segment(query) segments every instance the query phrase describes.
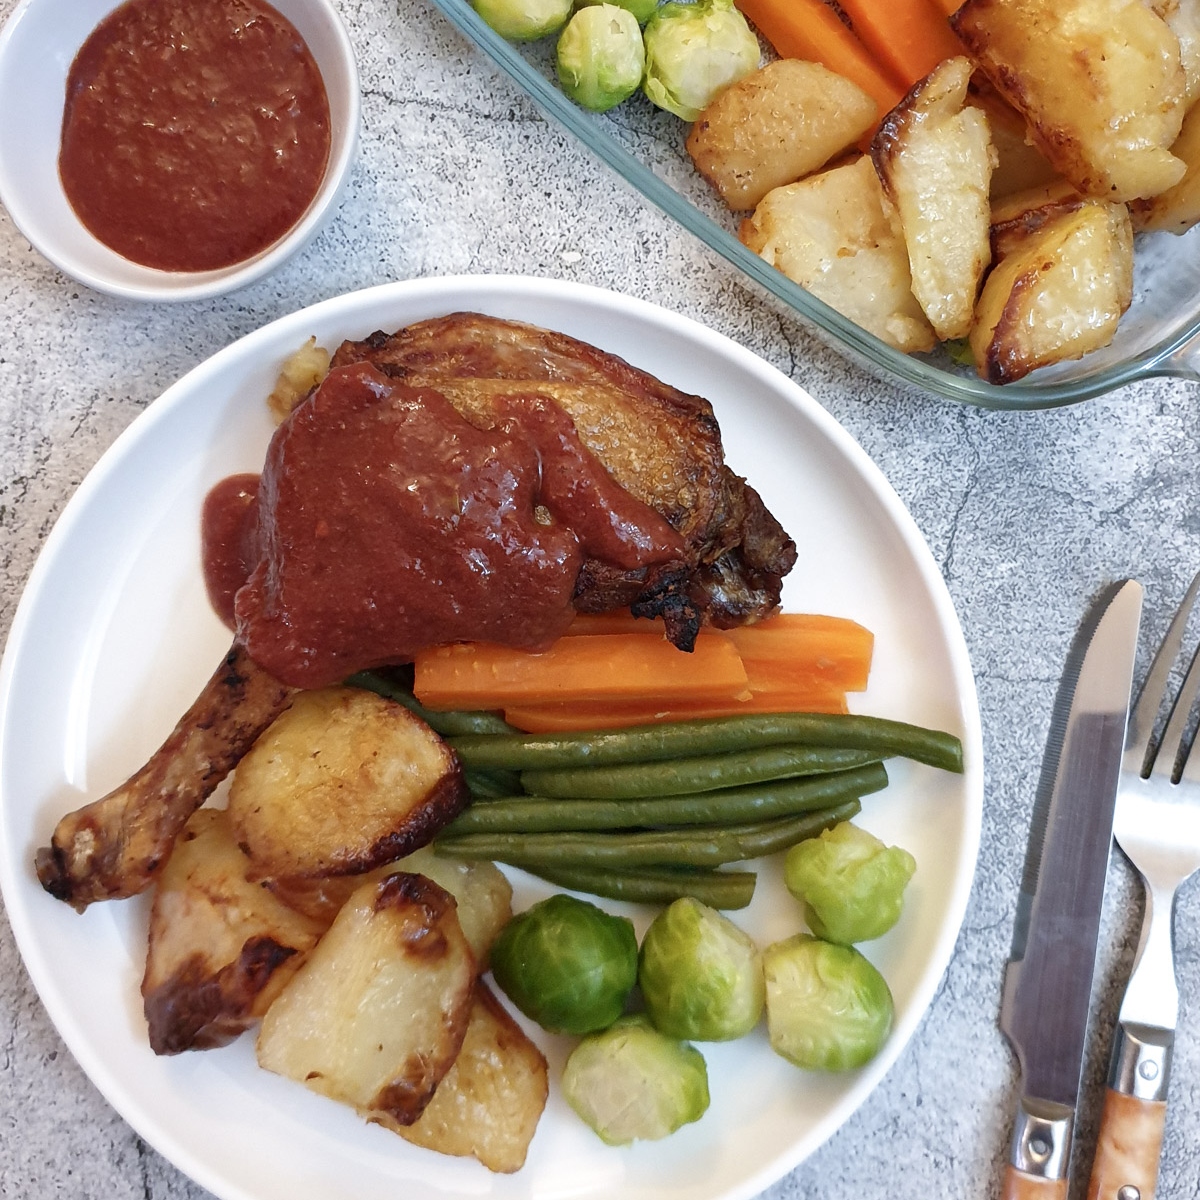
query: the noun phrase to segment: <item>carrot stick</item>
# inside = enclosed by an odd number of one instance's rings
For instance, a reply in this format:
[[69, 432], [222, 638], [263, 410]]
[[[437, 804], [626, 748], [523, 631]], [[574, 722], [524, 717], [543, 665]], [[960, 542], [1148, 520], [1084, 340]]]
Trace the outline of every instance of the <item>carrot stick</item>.
[[723, 631], [734, 643], [746, 668], [750, 690], [754, 693], [783, 692], [819, 680], [844, 691], [866, 690], [873, 652], [873, 633], [860, 624], [848, 619], [817, 614], [781, 614], [759, 623]]
[[935, 0], [937, 8], [947, 17], [951, 16], [962, 6], [963, 0]]
[[815, 61], [859, 85], [877, 102], [880, 119], [897, 105], [907, 90], [873, 59], [862, 43], [824, 0], [736, 0], [737, 5], [748, 19], [752, 22], [780, 56]]
[[428, 707], [446, 709], [492, 709], [520, 702], [541, 703], [587, 700], [659, 703], [684, 697], [690, 700], [729, 700], [748, 694], [746, 673], [733, 642], [718, 633], [700, 633], [693, 653], [683, 653], [665, 640], [636, 634], [602, 634], [562, 638], [544, 653], [534, 654], [491, 644], [478, 643], [443, 646], [419, 653], [414, 662], [414, 695]]
[[944, 59], [964, 54], [965, 48], [951, 29], [936, 0], [839, 0], [855, 32], [868, 51], [893, 77], [901, 80], [907, 89], [922, 79]]
[[577, 614], [566, 632], [568, 636], [613, 633], [640, 633], [655, 634], [661, 637], [665, 636], [665, 626], [661, 618], [635, 618], [627, 609], [595, 614]]
[[602, 704], [583, 702], [569, 704], [515, 705], [504, 708], [505, 719], [520, 730], [533, 733], [567, 732], [740, 715], [761, 712], [801, 712], [844, 713], [848, 711], [844, 692], [823, 683], [813, 682], [808, 688], [799, 685], [790, 693], [752, 695], [743, 701], [668, 702], [664, 705]]

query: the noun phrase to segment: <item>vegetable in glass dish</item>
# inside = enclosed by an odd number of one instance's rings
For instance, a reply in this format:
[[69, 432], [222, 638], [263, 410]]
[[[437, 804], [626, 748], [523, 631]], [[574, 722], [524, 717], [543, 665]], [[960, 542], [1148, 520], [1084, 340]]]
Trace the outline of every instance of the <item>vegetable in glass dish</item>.
[[648, 1015], [658, 1031], [678, 1038], [703, 1041], [732, 1040], [745, 1035], [757, 1024], [764, 1005], [764, 984], [761, 954], [752, 939], [724, 915], [694, 899], [681, 898], [657, 915], [644, 936], [639, 958], [639, 981]]
[[788, 889], [803, 905], [808, 926], [817, 937], [844, 945], [871, 940], [889, 931], [900, 917], [904, 891], [916, 868], [914, 857], [901, 847], [889, 847], [872, 834], [848, 821], [823, 831], [819, 836], [796, 844], [787, 853], [783, 875]]
[[861, 1067], [871, 1060], [882, 1046], [892, 1026], [895, 1005], [889, 988], [879, 971], [856, 949], [827, 942], [804, 933], [766, 947], [763, 953], [769, 1043], [776, 1052], [800, 1068], [818, 1071], [838, 1071]]
[[731, 0], [695, 0], [694, 4], [669, 0], [655, 11], [645, 26], [646, 76], [642, 89], [654, 104], [688, 121], [695, 121], [719, 92], [759, 67], [760, 57], [759, 41]]
[[632, 95], [641, 84], [645, 67], [645, 56], [642, 36], [637, 17], [625, 8], [612, 4], [600, 4], [582, 8], [573, 15], [558, 39], [556, 54], [558, 80], [566, 95], [583, 107], [596, 112], [607, 111]]
[[612, 3], [630, 12], [637, 20], [640, 25], [644, 25], [654, 13], [658, 6], [659, 0], [577, 0], [576, 7], [578, 11], [587, 7], [607, 3]]
[[709, 1106], [707, 1070], [703, 1056], [694, 1047], [656, 1031], [644, 1014], [621, 1018], [607, 1030], [584, 1039], [568, 1057], [562, 1080], [563, 1096], [580, 1117], [609, 1145], [624, 1145], [636, 1140], [658, 1140], [702, 1116]]
[[562, 28], [571, 14], [573, 0], [471, 0], [472, 6], [484, 21], [501, 36], [512, 41], [533, 41], [549, 35]]
[[637, 974], [637, 942], [632, 923], [626, 918], [610, 915], [588, 902], [559, 893], [520, 913], [504, 927], [491, 949], [491, 966], [496, 983], [524, 1014], [551, 1032], [581, 1035], [608, 1027], [621, 1015]]

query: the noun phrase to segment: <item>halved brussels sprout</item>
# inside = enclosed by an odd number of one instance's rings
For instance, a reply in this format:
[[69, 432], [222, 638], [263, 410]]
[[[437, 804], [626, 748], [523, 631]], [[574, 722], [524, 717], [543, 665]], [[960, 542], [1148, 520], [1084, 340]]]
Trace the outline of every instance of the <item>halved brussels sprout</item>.
[[558, 79], [565, 93], [578, 104], [593, 111], [604, 111], [620, 103], [636, 91], [642, 80], [645, 63], [642, 34], [636, 17], [624, 8], [613, 4], [602, 4], [578, 10], [560, 35], [556, 50]]
[[915, 858], [901, 847], [889, 847], [867, 831], [847, 821], [792, 847], [787, 853], [784, 870], [787, 889], [804, 905], [806, 920], [812, 932], [823, 939], [847, 945], [880, 937], [896, 923], [902, 910], [904, 890], [916, 868]]
[[533, 41], [549, 35], [563, 27], [571, 13], [573, 0], [471, 0], [472, 6], [489, 26], [504, 38], [514, 41]]
[[837, 1071], [859, 1067], [870, 1061], [882, 1046], [892, 1026], [895, 1005], [888, 985], [876, 968], [856, 948], [829, 943], [803, 933], [772, 945], [763, 952], [769, 1041], [774, 1050], [795, 1065], [808, 1070]]
[[577, 0], [576, 9], [582, 9], [591, 5], [606, 3], [613, 3], [628, 11], [636, 18], [640, 25], [644, 25], [654, 13], [659, 4], [659, 0]]
[[648, 1015], [657, 1029], [674, 1037], [704, 1041], [737, 1039], [750, 1031], [758, 1021], [764, 1004], [764, 984], [761, 955], [753, 940], [724, 915], [694, 899], [685, 897], [675, 901], [655, 918], [644, 937], [639, 959], [639, 980]]
[[654, 104], [688, 121], [694, 121], [720, 91], [760, 66], [759, 41], [732, 0], [696, 0], [692, 4], [671, 0], [657, 8], [645, 26], [646, 75], [642, 90]]
[[622, 1145], [637, 1140], [657, 1140], [702, 1117], [710, 1102], [704, 1057], [694, 1047], [658, 1032], [642, 1014], [621, 1018], [609, 1029], [584, 1039], [569, 1055], [561, 1082], [564, 1096], [573, 1109], [609, 1145]]
[[632, 921], [605, 913], [593, 904], [559, 893], [517, 915], [505, 926], [492, 946], [490, 960], [495, 982], [524, 1014], [551, 1032], [581, 1035], [607, 1027], [622, 1014], [628, 996], [636, 981], [638, 950]]

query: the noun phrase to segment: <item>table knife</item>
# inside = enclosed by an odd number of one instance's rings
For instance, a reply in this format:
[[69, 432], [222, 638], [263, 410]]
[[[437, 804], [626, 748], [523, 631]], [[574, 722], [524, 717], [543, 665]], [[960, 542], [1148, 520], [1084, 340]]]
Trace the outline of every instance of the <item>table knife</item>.
[[1060, 689], [1032, 825], [1010, 959], [1005, 975], [1000, 1025], [1018, 1056], [1022, 1086], [1003, 1186], [1005, 1200], [1064, 1200], [1068, 1193], [1071, 1147], [1087, 1027], [1100, 917], [1109, 862], [1116, 790], [1123, 752], [1143, 592], [1138, 582], [1126, 581], [1081, 632]]

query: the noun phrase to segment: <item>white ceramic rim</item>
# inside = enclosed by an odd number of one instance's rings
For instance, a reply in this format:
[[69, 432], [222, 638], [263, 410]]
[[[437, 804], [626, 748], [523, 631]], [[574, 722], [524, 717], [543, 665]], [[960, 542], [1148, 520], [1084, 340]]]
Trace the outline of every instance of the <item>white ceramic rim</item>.
[[[349, 178], [358, 143], [361, 114], [360, 84], [355, 56], [344, 22], [330, 0], [273, 0], [277, 8], [300, 30], [317, 60], [325, 83], [331, 111], [331, 145], [323, 181], [305, 213], [287, 234], [252, 258], [217, 270], [197, 272], [167, 272], [133, 263], [101, 244], [79, 222], [62, 192], [55, 168], [53, 184], [45, 185], [62, 197], [50, 214], [25, 194], [26, 155], [6, 152], [8, 140], [16, 137], [18, 105], [3, 102], [14, 54], [47, 67], [49, 56], [21, 45], [27, 29], [52, 0], [20, 0], [0, 31], [0, 110], [11, 114], [0, 129], [0, 199], [17, 228], [40, 254], [70, 277], [101, 293], [144, 302], [181, 302], [207, 299], [242, 288], [270, 273], [308, 243], [334, 211]], [[90, 266], [65, 247], [55, 231], [55, 220], [68, 219], [76, 235], [89, 243]], [[117, 7], [123, 0], [106, 0], [96, 19]], [[61, 106], [53, 124], [61, 126]], [[78, 44], [69, 50], [72, 59]], [[20, 160], [10, 165], [10, 156]]]
[[[174, 384], [133, 421], [88, 474], [54, 526], [31, 573], [16, 612], [0, 669], [0, 735], [7, 727], [16, 659], [59, 548], [87, 509], [91, 498], [121, 466], [126, 451], [231, 360], [250, 356], [259, 344], [279, 338], [298, 346], [316, 322], [334, 315], [343, 324], [361, 314], [364, 333], [374, 310], [402, 300], [433, 315], [462, 309], [462, 295], [475, 293], [518, 304], [525, 300], [583, 306], [637, 318], [646, 325], [711, 348], [774, 391], [784, 391], [854, 470], [893, 523], [935, 607], [958, 692], [966, 770], [962, 781], [964, 842], [938, 934], [913, 993], [886, 1046], [802, 1141], [759, 1165], [736, 1187], [720, 1192], [720, 1200], [748, 1200], [793, 1169], [838, 1130], [868, 1096], [903, 1051], [929, 1007], [951, 957], [967, 907], [979, 850], [983, 796], [982, 739], [976, 690], [966, 645], [946, 585], [916, 524], [891, 486], [853, 438], [795, 383], [748, 350], [696, 322], [652, 304], [588, 285], [510, 276], [460, 276], [392, 283], [329, 299], [270, 323], [218, 352]], [[203, 1187], [226, 1200], [255, 1200], [257, 1194], [229, 1181], [218, 1165], [196, 1154], [160, 1129], [123, 1080], [110, 1071], [80, 1031], [69, 1008], [58, 995], [51, 968], [38, 942], [37, 923], [26, 900], [37, 891], [14, 872], [7, 856], [0, 855], [0, 892], [25, 966], [50, 1016], [79, 1065], [118, 1113], [151, 1145]], [[6, 814], [0, 796], [0, 825]], [[492, 311], [486, 301], [478, 310]]]

